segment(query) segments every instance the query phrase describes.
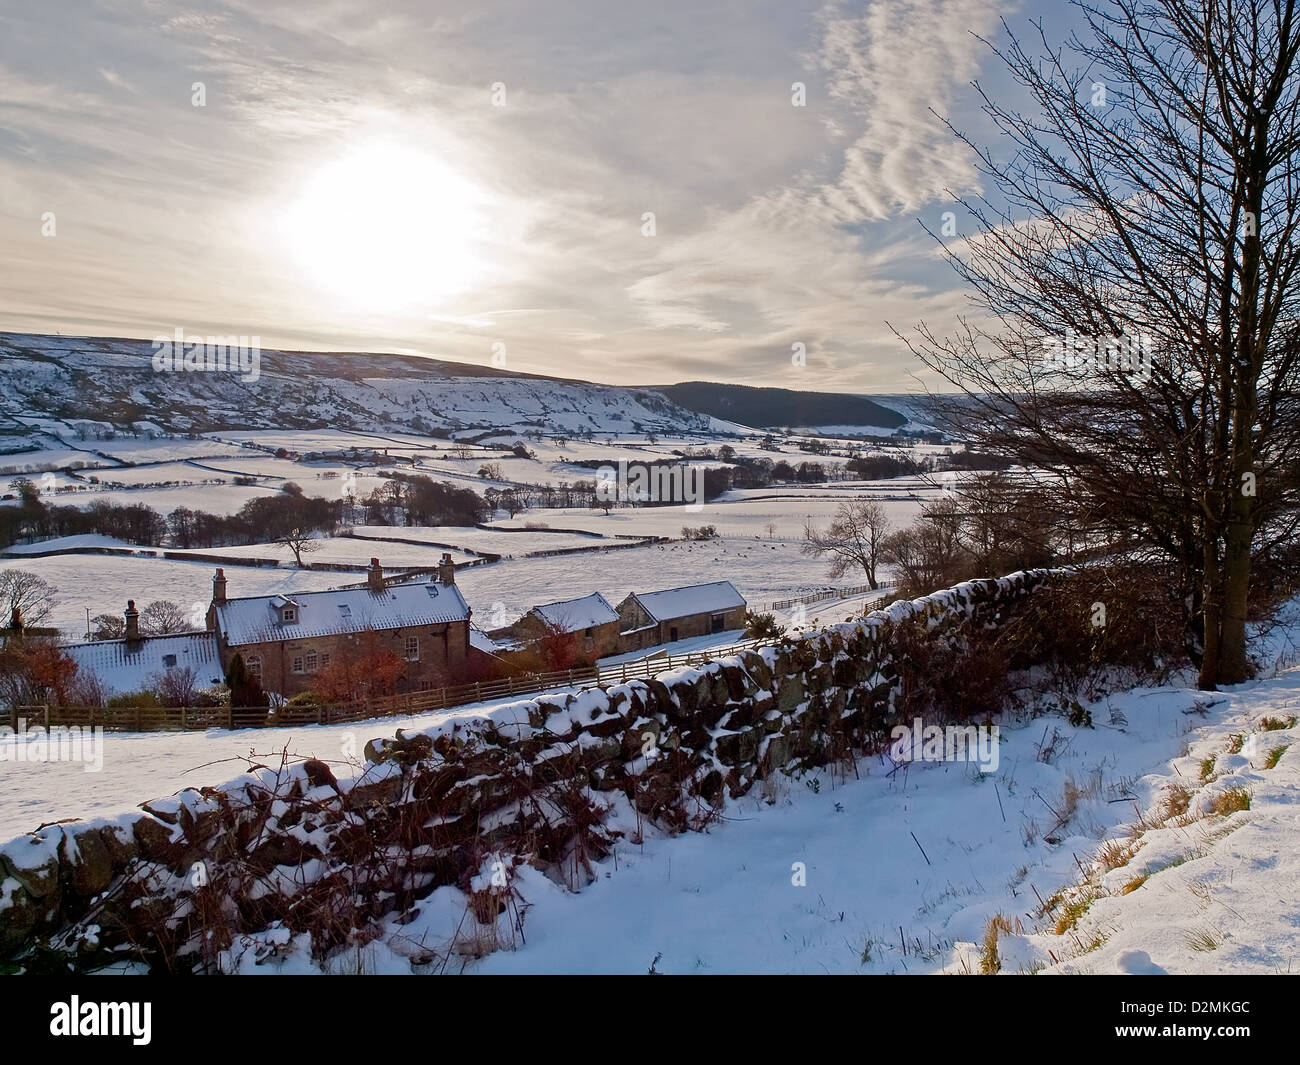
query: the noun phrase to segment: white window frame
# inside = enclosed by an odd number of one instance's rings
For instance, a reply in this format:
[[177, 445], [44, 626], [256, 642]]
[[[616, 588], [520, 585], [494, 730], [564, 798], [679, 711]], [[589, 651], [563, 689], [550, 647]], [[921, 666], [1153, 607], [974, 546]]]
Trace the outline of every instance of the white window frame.
[[[412, 662], [416, 662], [420, 661], [420, 643], [418, 635], [412, 635], [405, 638], [405, 661]], [[412, 646], [414, 646], [414, 652], [412, 655]]]
[[260, 655], [248, 655], [245, 660], [246, 674], [251, 678], [256, 679], [260, 682], [262, 675], [262, 659]]
[[304, 660], [302, 655], [292, 656], [291, 663], [291, 670], [294, 675], [305, 675]]
[[305, 653], [304, 659], [305, 671], [310, 674], [317, 672], [319, 664], [319, 657], [317, 652], [313, 649], [309, 649]]

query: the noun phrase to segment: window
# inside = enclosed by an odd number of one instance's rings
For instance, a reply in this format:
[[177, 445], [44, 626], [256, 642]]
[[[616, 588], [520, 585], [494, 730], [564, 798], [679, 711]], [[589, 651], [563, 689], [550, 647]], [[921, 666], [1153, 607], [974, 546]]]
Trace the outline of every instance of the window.
[[331, 659], [331, 654], [328, 652], [322, 652], [319, 657], [320, 662], [320, 666], [323, 670], [329, 668]]
[[302, 656], [295, 656], [292, 660], [292, 672], [295, 674], [304, 674], [304, 660]]
[[262, 676], [262, 658], [258, 655], [249, 655], [245, 661], [246, 673], [249, 678], [260, 681]]
[[305, 664], [306, 672], [311, 673], [315, 673], [318, 668], [318, 654], [313, 650], [309, 650], [305, 656]]
[[162, 659], [164, 667], [169, 668], [175, 667], [177, 664], [177, 656], [174, 654], [165, 654]]
[[405, 657], [407, 661], [419, 661], [420, 656], [419, 647], [419, 639], [415, 636], [408, 636], [405, 641]]
[[296, 621], [296, 608], [284, 608], [282, 612], [282, 621], [285, 623], [292, 623]]
[[351, 618], [351, 609], [349, 604], [339, 604], [338, 608], [342, 617], [347, 618]]

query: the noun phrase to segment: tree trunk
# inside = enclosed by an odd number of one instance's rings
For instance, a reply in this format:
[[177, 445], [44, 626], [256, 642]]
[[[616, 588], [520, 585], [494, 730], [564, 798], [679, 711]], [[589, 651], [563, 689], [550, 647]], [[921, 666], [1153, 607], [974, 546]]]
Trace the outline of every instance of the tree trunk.
[[1208, 536], [1204, 545], [1202, 612], [1204, 633], [1204, 643], [1198, 680], [1198, 688], [1208, 691], [1217, 690], [1219, 671], [1221, 618], [1221, 583], [1216, 538]]

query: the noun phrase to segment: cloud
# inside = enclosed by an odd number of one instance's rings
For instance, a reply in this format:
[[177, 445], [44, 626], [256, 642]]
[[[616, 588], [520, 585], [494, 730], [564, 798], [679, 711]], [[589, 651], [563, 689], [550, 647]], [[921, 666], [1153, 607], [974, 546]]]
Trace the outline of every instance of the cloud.
[[[679, 0], [635, 7], [574, 0], [537, 7], [485, 0], [387, 4], [380, 18], [364, 0], [333, 0], [308, 7], [280, 0], [191, 1], [182, 9], [103, 2], [58, 20], [41, 4], [8, 19], [9, 44], [0, 46], [0, 238], [8, 248], [0, 273], [7, 299], [3, 327], [149, 336], [178, 324], [261, 335], [266, 346], [407, 349], [487, 364], [493, 341], [507, 341], [514, 369], [644, 384], [686, 377], [848, 389], [904, 388], [911, 366], [883, 322], [950, 318], [963, 302], [911, 214], [977, 184], [970, 160], [929, 112], [965, 106], [962, 85], [977, 73], [985, 51], [968, 33], [992, 28], [995, 5], [987, 0], [874, 0], [864, 8], [778, 0], [700, 5]], [[277, 239], [277, 220], [320, 166], [358, 142], [379, 136], [432, 155], [476, 183], [489, 219], [474, 248], [487, 269], [474, 290], [383, 316], [345, 308], [303, 276]], [[395, 205], [375, 203], [374, 225], [403, 226]], [[59, 215], [58, 238], [41, 238], [38, 218], [47, 209]], [[794, 342], [808, 345], [808, 370], [789, 363]], [[790, 85], [808, 85], [808, 107], [791, 107]], [[192, 82], [206, 83], [207, 107], [191, 107]], [[492, 107], [489, 86], [507, 85], [509, 105]], [[657, 217], [654, 237], [641, 235], [646, 211]]]

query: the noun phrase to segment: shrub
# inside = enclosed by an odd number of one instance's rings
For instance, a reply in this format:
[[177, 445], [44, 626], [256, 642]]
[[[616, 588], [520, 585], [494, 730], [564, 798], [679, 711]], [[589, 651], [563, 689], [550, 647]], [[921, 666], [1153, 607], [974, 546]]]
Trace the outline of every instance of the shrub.
[[786, 627], [779, 623], [774, 613], [757, 613], [747, 609], [744, 616], [745, 634], [746, 638], [757, 639], [778, 638], [786, 633]]

